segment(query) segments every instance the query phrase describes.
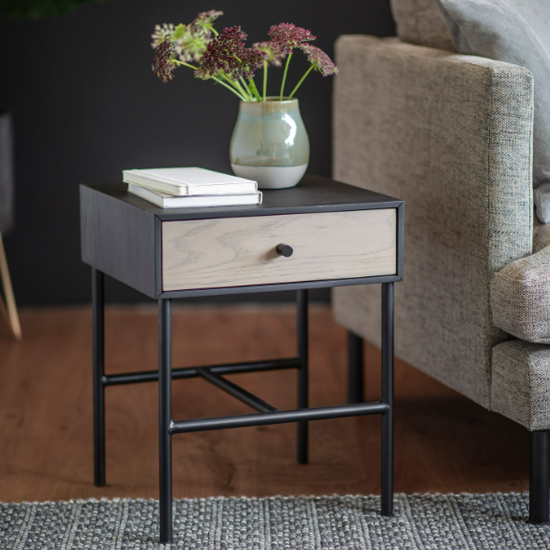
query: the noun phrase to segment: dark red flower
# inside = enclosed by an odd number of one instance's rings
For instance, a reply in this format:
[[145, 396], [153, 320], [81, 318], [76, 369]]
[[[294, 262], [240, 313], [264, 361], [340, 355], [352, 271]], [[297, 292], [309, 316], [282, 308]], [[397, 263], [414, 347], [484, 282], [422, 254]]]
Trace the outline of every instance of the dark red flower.
[[245, 48], [244, 45], [247, 35], [242, 30], [240, 26], [235, 27], [227, 28], [209, 43], [203, 56], [199, 67], [196, 72], [196, 76], [203, 79], [208, 79], [223, 73], [233, 80], [237, 80], [242, 76], [247, 78], [251, 78], [255, 70], [261, 66], [268, 55], [258, 50]]
[[173, 79], [173, 72], [176, 67], [175, 61], [177, 56], [175, 45], [169, 37], [166, 37], [159, 45], [156, 50], [154, 61], [154, 70], [155, 74], [162, 82], [166, 83]]
[[316, 70], [324, 76], [329, 76], [338, 73], [338, 69], [328, 55], [319, 48], [311, 44], [306, 43], [299, 46], [301, 50], [305, 52], [308, 58], [308, 61], [314, 66], [314, 70]]
[[195, 19], [188, 25], [188, 29], [189, 29], [191, 33], [204, 35], [206, 39], [209, 39], [211, 36], [213, 28], [213, 22], [224, 13], [222, 11], [212, 10], [207, 11], [199, 13]]
[[242, 75], [245, 79], [249, 79], [253, 77], [255, 71], [263, 66], [264, 61], [268, 59], [268, 54], [262, 50], [250, 48], [245, 48], [240, 52], [239, 56], [242, 62]]
[[271, 66], [278, 67], [282, 66], [282, 60], [287, 56], [287, 52], [281, 51], [273, 46], [271, 41], [263, 41], [265, 42], [254, 43], [253, 46], [254, 49], [259, 50], [266, 52], [268, 56], [267, 61]]
[[196, 73], [198, 77], [206, 79], [217, 75], [223, 72], [229, 75], [235, 71], [240, 65], [238, 54], [244, 47], [244, 42], [247, 36], [239, 26], [229, 28], [225, 28], [223, 32], [212, 40], [207, 46], [199, 67]]
[[313, 40], [317, 37], [313, 35], [310, 30], [298, 27], [291, 23], [280, 23], [282, 24], [272, 26], [269, 31], [269, 35], [274, 48], [282, 52], [290, 53], [295, 48], [299, 46], [304, 42]]

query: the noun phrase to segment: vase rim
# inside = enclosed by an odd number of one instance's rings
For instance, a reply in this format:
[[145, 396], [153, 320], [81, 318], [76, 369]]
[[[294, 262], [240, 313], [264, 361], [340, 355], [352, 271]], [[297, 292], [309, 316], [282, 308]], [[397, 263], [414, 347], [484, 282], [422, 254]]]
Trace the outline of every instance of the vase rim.
[[298, 98], [293, 97], [289, 99], [290, 98], [285, 97], [281, 100], [279, 100], [279, 96], [266, 96], [266, 101], [240, 101], [241, 104], [259, 105], [264, 103], [279, 104], [283, 104], [287, 103], [298, 102]]

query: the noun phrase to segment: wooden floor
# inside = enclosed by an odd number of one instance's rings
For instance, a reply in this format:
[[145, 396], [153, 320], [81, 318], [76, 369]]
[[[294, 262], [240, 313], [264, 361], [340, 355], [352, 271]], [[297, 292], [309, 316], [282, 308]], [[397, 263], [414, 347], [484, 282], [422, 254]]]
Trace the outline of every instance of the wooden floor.
[[[96, 488], [92, 481], [91, 311], [87, 308], [22, 310], [23, 342], [14, 341], [0, 322], [0, 501], [36, 501], [97, 497], [157, 497], [157, 384], [111, 387], [107, 389], [107, 487]], [[240, 495], [380, 493], [380, 417], [367, 417], [311, 422], [310, 465], [295, 464], [295, 424], [179, 435], [173, 437], [174, 497]], [[395, 491], [400, 492], [476, 492], [526, 490], [528, 486], [528, 432], [514, 423], [485, 410], [399, 361], [396, 366], [395, 437]], [[295, 322], [293, 307], [174, 306], [174, 367], [294, 356]], [[346, 332], [333, 323], [328, 307], [313, 307], [310, 312], [310, 402], [313, 407], [345, 402]], [[106, 358], [108, 372], [155, 368], [157, 359], [157, 320], [154, 306], [107, 308]], [[251, 410], [200, 379], [174, 382], [174, 419], [245, 413]], [[295, 408], [296, 371], [237, 375], [238, 383], [280, 408]], [[379, 396], [379, 350], [367, 347], [367, 399]]]

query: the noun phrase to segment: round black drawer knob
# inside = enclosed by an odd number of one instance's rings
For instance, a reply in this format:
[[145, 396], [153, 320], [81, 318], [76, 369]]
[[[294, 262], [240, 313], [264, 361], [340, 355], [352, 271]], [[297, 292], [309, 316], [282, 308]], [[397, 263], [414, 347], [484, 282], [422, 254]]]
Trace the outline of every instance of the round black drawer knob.
[[293, 248], [291, 246], [284, 244], [278, 244], [276, 247], [276, 252], [280, 255], [285, 256], [283, 257], [288, 257], [292, 256], [293, 252]]

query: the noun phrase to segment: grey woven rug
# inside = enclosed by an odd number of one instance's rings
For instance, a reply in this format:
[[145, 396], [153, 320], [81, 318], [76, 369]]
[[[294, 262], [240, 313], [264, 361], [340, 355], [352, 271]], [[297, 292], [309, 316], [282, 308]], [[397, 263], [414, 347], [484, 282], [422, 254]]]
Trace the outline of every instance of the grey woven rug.
[[63, 502], [0, 504], [0, 549], [5, 550], [71, 549], [102, 550], [151, 549], [222, 550], [389, 549], [448, 549], [457, 550], [488, 549], [533, 549], [548, 550], [550, 546], [550, 525], [535, 526], [526, 523], [528, 493], [476, 495], [395, 495], [395, 517], [385, 518], [379, 515], [379, 496], [233, 498], [186, 499], [174, 501], [174, 542], [170, 545], [158, 545], [158, 502], [153, 500], [86, 500]]

